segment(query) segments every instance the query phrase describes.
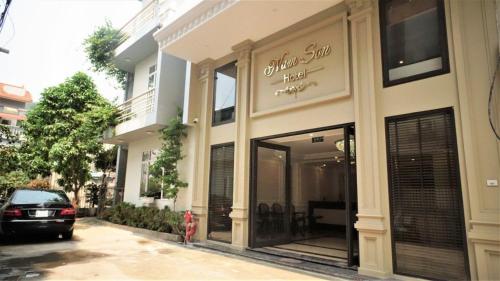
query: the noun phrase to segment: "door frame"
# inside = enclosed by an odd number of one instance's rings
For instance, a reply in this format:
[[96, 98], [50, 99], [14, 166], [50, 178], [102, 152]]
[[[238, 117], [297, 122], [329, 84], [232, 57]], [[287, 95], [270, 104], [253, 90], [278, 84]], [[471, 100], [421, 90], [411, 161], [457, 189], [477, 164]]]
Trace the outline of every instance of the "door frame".
[[[346, 129], [351, 126], [355, 128], [355, 122], [350, 122], [337, 125], [314, 128], [309, 129], [278, 134], [262, 137], [254, 138], [249, 141], [251, 142], [250, 149], [250, 174], [249, 197], [249, 222], [248, 233], [249, 241], [248, 248], [256, 248], [260, 246], [255, 243], [255, 214], [254, 214], [256, 199], [256, 195], [257, 157], [257, 143], [267, 140], [272, 139], [296, 135], [319, 132], [328, 130], [339, 129], [344, 129], [344, 139], [346, 135]], [[346, 236], [347, 234], [347, 225], [349, 222], [346, 209]], [[350, 249], [348, 247], [348, 256], [353, 254]], [[349, 183], [349, 180], [345, 181], [346, 189]], [[350, 176], [346, 175], [346, 179]]]
[[[459, 214], [461, 222], [462, 235], [464, 259], [465, 272], [469, 280], [471, 279], [470, 265], [468, 248], [469, 244], [467, 240], [467, 235], [464, 206], [463, 193], [463, 187], [460, 175], [460, 164], [457, 135], [455, 113], [453, 107], [446, 107], [444, 108], [434, 109], [409, 113], [384, 117], [385, 134], [386, 164], [386, 168], [388, 183], [388, 195], [390, 198], [393, 188], [390, 178], [390, 165], [389, 134], [389, 123], [394, 120], [401, 121], [414, 118], [423, 117], [439, 113], [449, 113], [451, 117], [451, 148], [455, 151], [456, 171], [454, 171], [457, 179], [457, 196], [459, 207]], [[389, 212], [391, 239], [391, 244], [392, 264], [394, 273], [412, 277], [423, 278], [429, 278], [420, 276], [403, 273], [398, 273], [397, 266], [397, 261], [395, 244], [394, 221], [393, 215], [394, 213], [394, 207], [389, 197]]]
[[[258, 149], [260, 147], [285, 151], [286, 155], [285, 170], [285, 203], [284, 210], [285, 222], [284, 224], [285, 232], [287, 236], [281, 240], [272, 240], [273, 244], [279, 243], [283, 244], [289, 242], [291, 238], [290, 233], [290, 224], [286, 218], [290, 217], [291, 188], [291, 156], [290, 147], [276, 144], [268, 143], [261, 140], [252, 140], [252, 168], [251, 179], [257, 179]], [[254, 213], [257, 207], [256, 205], [257, 201], [257, 191], [256, 189], [257, 181], [253, 180], [250, 190], [250, 200], [249, 204], [250, 220], [250, 225], [249, 229], [251, 229], [249, 239], [251, 242], [252, 247], [265, 247], [264, 243], [260, 245], [256, 240], [256, 234], [254, 231], [256, 217]]]

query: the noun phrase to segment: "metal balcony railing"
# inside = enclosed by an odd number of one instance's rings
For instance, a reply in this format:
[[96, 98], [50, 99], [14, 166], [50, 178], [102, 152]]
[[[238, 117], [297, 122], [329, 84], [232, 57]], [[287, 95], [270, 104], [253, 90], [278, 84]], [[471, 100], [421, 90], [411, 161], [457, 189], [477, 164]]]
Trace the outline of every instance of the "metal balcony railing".
[[121, 43], [125, 42], [128, 38], [140, 31], [143, 27], [149, 23], [154, 20], [158, 20], [158, 22], [169, 16], [174, 10], [172, 8], [172, 0], [153, 0], [139, 11], [136, 16], [135, 16], [124, 25], [120, 30], [120, 32], [123, 36]]
[[119, 117], [118, 118], [118, 123], [122, 123], [129, 120], [142, 116], [149, 113], [153, 111], [154, 103], [155, 89], [151, 89], [146, 92], [138, 96], [133, 98], [126, 101], [122, 104], [118, 106]]

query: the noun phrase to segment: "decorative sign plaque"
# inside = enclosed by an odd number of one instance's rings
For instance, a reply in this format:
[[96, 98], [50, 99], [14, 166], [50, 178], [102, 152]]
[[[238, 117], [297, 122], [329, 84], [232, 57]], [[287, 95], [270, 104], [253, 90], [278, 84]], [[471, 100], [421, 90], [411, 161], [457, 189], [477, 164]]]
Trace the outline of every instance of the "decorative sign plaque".
[[251, 116], [255, 117], [273, 113], [311, 104], [331, 100], [349, 95], [349, 70], [347, 32], [347, 21], [346, 14], [342, 14], [295, 32], [282, 39], [253, 51], [252, 56], [252, 81]]

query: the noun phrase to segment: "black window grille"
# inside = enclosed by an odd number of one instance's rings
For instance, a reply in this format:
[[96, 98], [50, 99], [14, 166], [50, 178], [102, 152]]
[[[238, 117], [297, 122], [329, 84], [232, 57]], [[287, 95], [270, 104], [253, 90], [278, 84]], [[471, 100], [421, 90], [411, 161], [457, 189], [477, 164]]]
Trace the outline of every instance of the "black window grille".
[[213, 146], [211, 152], [211, 169], [209, 195], [208, 218], [208, 239], [231, 243], [232, 231], [232, 221], [229, 215], [232, 210], [233, 198], [233, 185], [234, 163], [234, 144], [228, 144], [222, 145]]
[[387, 118], [387, 132], [388, 166], [389, 175], [392, 239], [394, 269], [396, 273], [433, 279], [450, 280], [461, 280], [468, 279], [467, 258], [466, 254], [463, 209], [460, 186], [453, 113], [452, 108], [415, 114]]

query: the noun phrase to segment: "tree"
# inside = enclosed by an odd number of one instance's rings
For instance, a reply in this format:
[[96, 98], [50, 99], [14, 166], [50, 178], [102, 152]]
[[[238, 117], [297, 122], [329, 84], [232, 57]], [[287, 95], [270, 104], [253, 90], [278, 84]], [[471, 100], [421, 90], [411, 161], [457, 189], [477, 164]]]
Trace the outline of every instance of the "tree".
[[68, 192], [73, 192], [76, 206], [79, 202], [79, 191], [90, 178], [90, 165], [102, 148], [101, 138], [104, 130], [115, 123], [116, 115], [116, 108], [99, 95], [91, 78], [84, 73], [78, 72], [59, 85], [45, 89], [39, 103], [28, 112], [26, 121], [22, 124], [26, 140], [23, 148], [25, 161], [29, 168], [29, 172], [32, 177], [39, 175], [45, 176], [54, 171], [62, 177], [57, 182]]
[[120, 31], [112, 27], [111, 22], [107, 21], [104, 25], [99, 27], [90, 35], [86, 38], [83, 44], [88, 58], [92, 65], [92, 71], [101, 72], [105, 73], [107, 77], [114, 78], [125, 90], [126, 84], [127, 72], [124, 71], [117, 68], [115, 64], [113, 63], [114, 51], [121, 43], [125, 37]]
[[179, 173], [177, 167], [177, 163], [185, 157], [182, 154], [182, 140], [187, 136], [186, 127], [182, 122], [182, 111], [178, 108], [178, 114], [169, 122], [168, 126], [161, 130], [161, 138], [163, 141], [162, 147], [156, 160], [150, 168], [150, 173], [153, 177], [153, 179], [163, 186], [163, 195], [165, 198], [174, 199], [174, 211], [179, 189], [187, 187], [187, 183], [179, 179]]
[[28, 178], [22, 170], [23, 165], [21, 164], [21, 160], [19, 152], [19, 142], [20, 144], [19, 136], [11, 132], [10, 128], [4, 125], [0, 125], [0, 197], [5, 197], [14, 189], [25, 186], [28, 182]]
[[109, 178], [110, 174], [115, 168], [117, 157], [118, 146], [115, 145], [108, 149], [104, 149], [99, 152], [96, 157], [94, 164], [95, 168], [103, 172], [102, 180], [99, 186], [98, 197], [98, 208], [97, 212], [99, 216], [104, 209], [106, 200], [107, 184], [107, 178]]

